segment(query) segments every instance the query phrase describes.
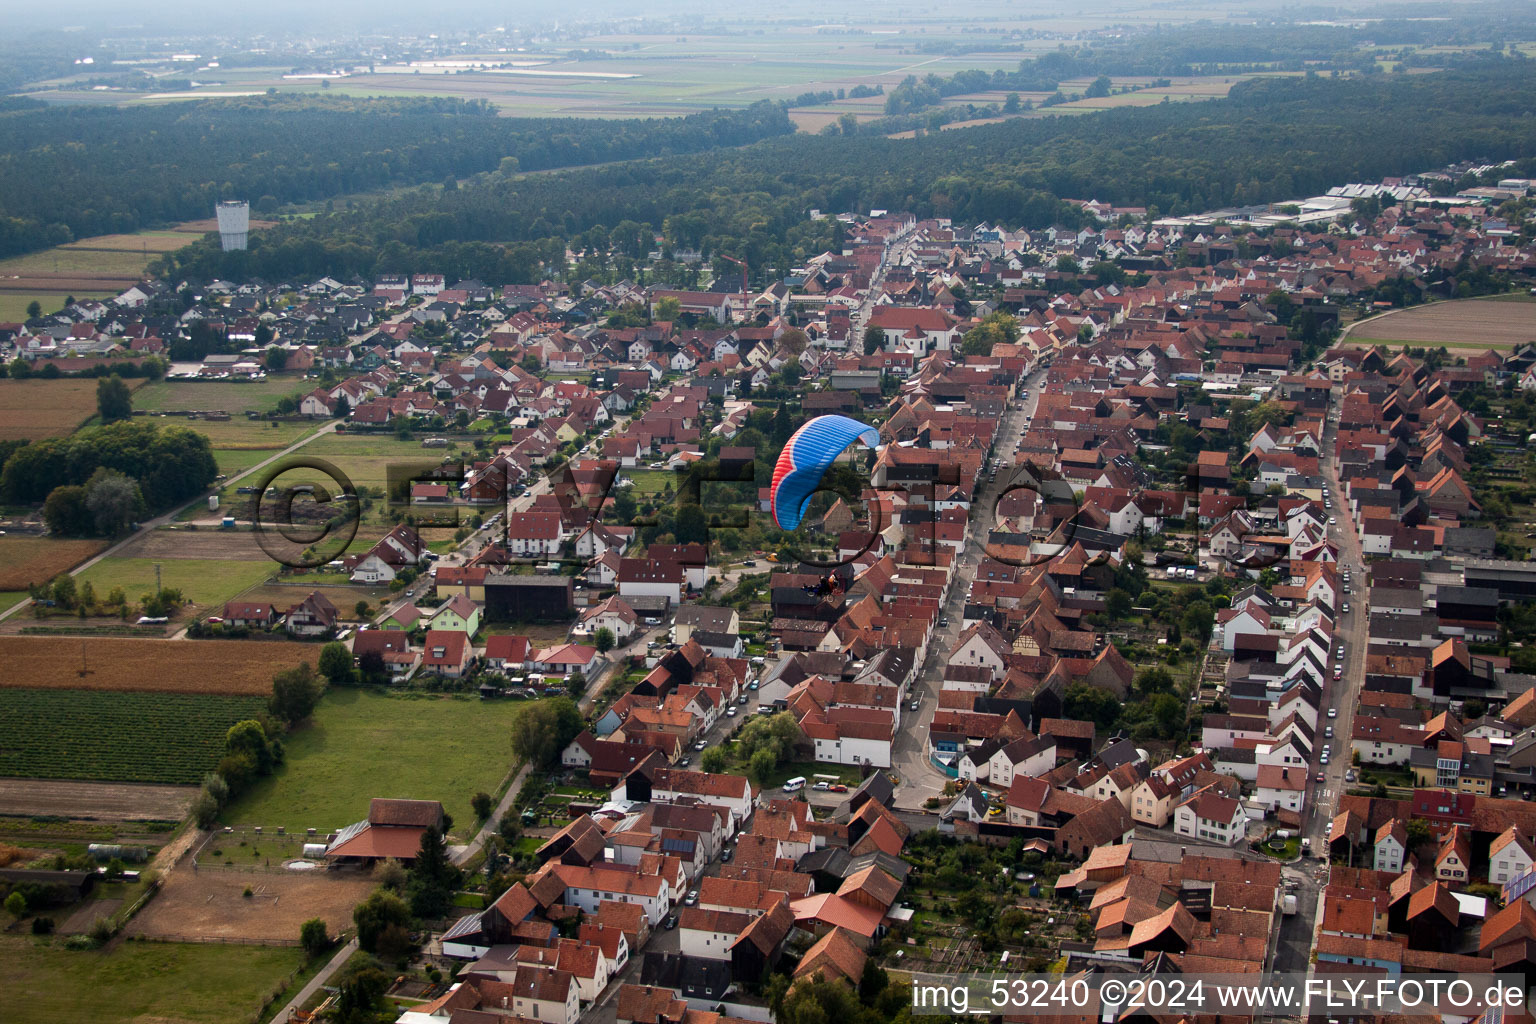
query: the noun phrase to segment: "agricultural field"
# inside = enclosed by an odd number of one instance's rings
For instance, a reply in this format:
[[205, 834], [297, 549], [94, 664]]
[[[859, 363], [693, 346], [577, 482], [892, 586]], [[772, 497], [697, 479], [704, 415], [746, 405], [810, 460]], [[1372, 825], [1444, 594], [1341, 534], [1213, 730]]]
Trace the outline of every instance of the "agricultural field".
[[1506, 296], [1443, 301], [1390, 312], [1352, 324], [1341, 338], [1341, 343], [1364, 347], [1382, 344], [1392, 347], [1441, 347], [1466, 350], [1465, 355], [1490, 349], [1503, 350], [1525, 343], [1536, 342], [1536, 301], [1528, 296], [1510, 295]]
[[115, 587], [121, 587], [130, 601], [136, 601], [142, 595], [153, 591], [156, 577], [155, 566], [159, 566], [162, 586], [169, 589], [179, 589], [192, 606], [195, 614], [204, 614], [266, 579], [274, 570], [274, 562], [249, 558], [173, 558], [155, 559], [120, 557], [115, 555], [104, 559], [79, 575], [79, 583], [91, 582], [98, 595], [105, 596]]
[[195, 235], [169, 230], [89, 237], [27, 255], [0, 260], [0, 320], [23, 320], [27, 305], [36, 299], [48, 314], [62, 308], [70, 294], [79, 299], [113, 297], [142, 279], [149, 263], [163, 253], [178, 249], [192, 241]]
[[69, 540], [18, 534], [8, 534], [0, 538], [0, 592], [23, 591], [31, 584], [45, 582], [83, 562], [106, 547], [105, 541], [91, 539]]
[[172, 641], [129, 637], [0, 636], [0, 663], [7, 667], [0, 675], [0, 693], [10, 688], [110, 691], [256, 697], [269, 696], [273, 673], [304, 663], [317, 664], [320, 646], [283, 641], [227, 640]]
[[117, 693], [100, 690], [6, 689], [0, 703], [0, 732], [7, 740], [0, 752], [0, 776], [178, 784], [193, 784], [215, 767], [224, 751], [225, 734], [235, 722], [258, 715], [266, 706], [263, 697], [162, 693]]
[[[134, 409], [150, 412], [207, 412], [222, 411], [241, 418], [247, 411], [272, 412], [279, 398], [309, 390], [302, 379], [289, 375], [273, 375], [262, 380], [240, 381], [159, 380], [146, 385], [134, 398]], [[212, 423], [191, 423], [193, 427], [216, 426]], [[245, 426], [243, 419], [238, 425]]]
[[[45, 379], [31, 378], [22, 380], [6, 378], [0, 380], [0, 441], [21, 439], [32, 440], [48, 437], [68, 435], [96, 414], [96, 379], [72, 378]], [[127, 380], [130, 388], [136, 388], [143, 383], [142, 377]]]
[[[219, 859], [203, 857], [196, 873], [185, 868], [167, 874], [163, 888], [124, 929], [124, 935], [164, 941], [203, 941], [228, 938], [281, 942], [295, 939], [303, 922], [315, 916], [324, 919], [332, 936], [352, 926], [351, 910], [377, 886], [363, 874], [341, 879], [321, 872], [288, 873], [240, 871], [221, 866]], [[252, 895], [244, 896], [248, 886]]]
[[269, 571], [275, 571], [270, 558], [262, 549], [254, 534], [248, 530], [234, 530], [179, 527], [143, 531], [127, 543], [114, 557], [143, 561], [161, 562], [164, 570], [164, 560], [182, 559], [212, 561], [249, 561], [269, 563]]
[[0, 778], [0, 815], [23, 817], [43, 816], [116, 822], [137, 821], [180, 821], [185, 817], [190, 804], [198, 789], [192, 786], [137, 784], [110, 784], [61, 780], [21, 779]]
[[221, 819], [232, 825], [284, 826], [291, 832], [313, 827], [325, 832], [365, 818], [371, 797], [439, 799], [456, 822], [452, 832], [467, 836], [475, 825], [468, 799], [479, 790], [494, 793], [513, 766], [509, 739], [511, 723], [529, 703], [520, 701], [481, 701], [473, 698], [398, 696], [351, 688], [330, 688], [309, 724], [285, 736], [286, 761], [273, 776], [262, 779], [224, 811]]
[[419, 439], [404, 441], [389, 435], [333, 433], [308, 443], [303, 450], [304, 456], [324, 459], [332, 463], [351, 480], [354, 486], [385, 488], [390, 465], [398, 465], [414, 471], [427, 471], [455, 457], [472, 458], [472, 449], [462, 444], [444, 449], [423, 448]]
[[94, 1024], [219, 1024], [248, 1020], [300, 971], [305, 957], [298, 947], [231, 946], [215, 944], [119, 943], [107, 950], [90, 952], [67, 951], [59, 942], [41, 942], [16, 936], [0, 936], [0, 988], [26, 998], [13, 998], [7, 1017], [19, 1024], [49, 1021], [90, 1021]]

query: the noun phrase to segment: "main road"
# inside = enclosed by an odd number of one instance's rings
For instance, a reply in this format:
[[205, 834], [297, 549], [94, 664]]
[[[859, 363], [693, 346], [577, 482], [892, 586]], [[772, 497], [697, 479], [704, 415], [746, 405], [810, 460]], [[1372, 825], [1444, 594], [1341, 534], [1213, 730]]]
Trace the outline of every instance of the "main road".
[[972, 497], [959, 567], [951, 578], [940, 615], [947, 625], [936, 625], [929, 638], [927, 654], [914, 679], [912, 696], [920, 701], [919, 709], [898, 732], [891, 759], [902, 783], [895, 798], [898, 808], [919, 809], [928, 798], [940, 796], [948, 779], [929, 760], [927, 752], [928, 726], [938, 708], [938, 692], [942, 684], [944, 668], [959, 634], [970, 583], [981, 562], [987, 538], [996, 525], [996, 503], [1011, 474], [1007, 472], [1025, 429], [1025, 421], [1032, 419], [1045, 373], [1038, 369], [1021, 384], [1030, 394], [1012, 399], [994, 437], [993, 450], [999, 468], [1003, 470], [992, 479], [984, 477]]
[[[1332, 507], [1327, 514], [1338, 522], [1328, 526], [1329, 537], [1337, 547], [1341, 590], [1336, 601], [1332, 664], [1342, 662], [1341, 679], [1332, 679], [1333, 670], [1328, 667], [1323, 689], [1322, 709], [1314, 740], [1314, 762], [1302, 835], [1308, 840], [1312, 856], [1284, 869], [1286, 881], [1297, 897], [1297, 913], [1283, 918], [1274, 967], [1276, 971], [1308, 971], [1322, 889], [1327, 880], [1329, 830], [1347, 784], [1346, 773], [1352, 770], [1350, 737], [1364, 679], [1368, 651], [1369, 583], [1361, 545], [1340, 481], [1335, 447], [1336, 429], [1333, 418], [1335, 404], [1331, 402], [1324, 430], [1322, 467]], [[1343, 571], [1350, 571], [1349, 593], [1343, 593]], [[1321, 763], [1322, 751], [1329, 750], [1329, 763]], [[1344, 653], [1338, 657], [1340, 643]]]

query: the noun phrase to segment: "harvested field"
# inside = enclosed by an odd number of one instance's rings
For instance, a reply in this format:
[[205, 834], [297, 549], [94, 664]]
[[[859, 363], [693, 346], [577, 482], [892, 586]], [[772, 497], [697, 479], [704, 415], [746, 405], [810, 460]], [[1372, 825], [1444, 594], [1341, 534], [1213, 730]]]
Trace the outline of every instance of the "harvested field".
[[99, 540], [68, 540], [16, 534], [0, 537], [0, 592], [25, 590], [31, 583], [43, 583], [83, 562], [103, 549], [107, 542]]
[[1340, 342], [1362, 347], [1380, 344], [1395, 346], [1465, 348], [1475, 351], [1512, 348], [1519, 344], [1536, 341], [1536, 303], [1514, 295], [1504, 298], [1481, 298], [1438, 302], [1394, 311], [1359, 322], [1348, 327]]
[[89, 237], [57, 247], [62, 250], [94, 250], [157, 254], [172, 251], [187, 246], [190, 241], [184, 232], [174, 231], [146, 231], [136, 234], [117, 234]]
[[192, 530], [184, 527], [176, 529], [160, 529], [142, 532], [116, 554], [123, 558], [142, 559], [189, 559], [273, 562], [271, 557], [263, 551], [254, 533], [249, 530], [198, 529]]
[[[22, 380], [6, 378], [0, 380], [0, 440], [31, 439], [68, 435], [96, 413], [96, 379], [61, 379], [50, 380], [35, 378]], [[136, 387], [142, 380], [129, 380], [130, 388]]]
[[[214, 217], [213, 218], [183, 222], [175, 226], [172, 230], [182, 233], [201, 234], [218, 231], [217, 221]], [[253, 231], [273, 227], [278, 222], [267, 220], [260, 220], [253, 217], [249, 221], [249, 229]]]
[[[218, 861], [202, 859], [195, 874], [190, 864], [166, 875], [162, 889], [125, 928], [125, 935], [176, 941], [204, 941], [226, 938], [286, 943], [295, 939], [303, 922], [314, 916], [325, 920], [328, 932], [334, 936], [352, 925], [351, 910], [377, 886], [361, 873], [340, 879], [323, 872], [257, 873], [218, 866]], [[242, 895], [248, 886], [252, 891], [250, 898]]]
[[74, 819], [104, 821], [180, 821], [198, 790], [196, 786], [185, 786], [0, 778], [0, 814], [24, 817], [52, 815]]
[[[270, 695], [273, 673], [303, 662], [317, 664], [320, 646], [287, 641], [195, 640], [179, 641], [110, 637], [0, 636], [0, 663], [7, 667], [0, 675], [0, 690], [11, 688], [90, 690], [262, 696]], [[81, 676], [82, 657], [88, 659], [89, 674]]]

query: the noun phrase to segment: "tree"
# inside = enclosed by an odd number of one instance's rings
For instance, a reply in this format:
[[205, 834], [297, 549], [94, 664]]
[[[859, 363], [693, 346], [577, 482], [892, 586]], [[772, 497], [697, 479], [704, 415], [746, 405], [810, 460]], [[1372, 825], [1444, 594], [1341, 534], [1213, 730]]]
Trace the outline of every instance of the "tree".
[[300, 943], [307, 956], [314, 958], [319, 956], [330, 948], [331, 943], [324, 920], [317, 918], [312, 918], [302, 923], [300, 931]]
[[962, 353], [968, 355], [990, 355], [995, 344], [1012, 344], [1018, 340], [1020, 333], [1016, 318], [1006, 312], [999, 310], [989, 315], [979, 324], [965, 335], [962, 340]]
[[701, 767], [703, 771], [714, 774], [723, 773], [728, 765], [728, 756], [722, 748], [715, 746], [705, 750], [701, 758]]
[[86, 508], [91, 514], [95, 532], [101, 536], [115, 537], [127, 532], [145, 513], [145, 504], [138, 484], [121, 473], [100, 466], [86, 484], [84, 497]]
[[42, 316], [42, 307], [39, 301], [34, 299], [27, 304], [26, 311], [27, 320], [35, 319]]
[[1101, 75], [1092, 82], [1085, 90], [1083, 94], [1085, 98], [1103, 98], [1109, 96], [1112, 83], [1109, 77]]
[[355, 676], [352, 653], [341, 642], [331, 641], [322, 648], [318, 661], [319, 671], [333, 686], [352, 682]]
[[605, 654], [615, 646], [616, 639], [612, 629], [606, 626], [598, 628], [594, 634], [594, 645], [599, 653]]
[[264, 355], [264, 364], [268, 372], [278, 372], [285, 368], [287, 360], [287, 354], [281, 347], [274, 345], [266, 349]]
[[378, 889], [354, 909], [353, 917], [360, 947], [366, 952], [376, 952], [379, 939], [386, 929], [391, 926], [406, 927], [410, 922], [410, 907], [399, 896], [385, 889]]
[[543, 700], [524, 710], [513, 723], [511, 739], [514, 755], [536, 767], [549, 767], [555, 763], [561, 752], [583, 728], [583, 721], [574, 701], [568, 697], [560, 696]]
[[1112, 589], [1105, 595], [1106, 613], [1112, 620], [1123, 620], [1130, 614], [1133, 608], [1133, 600], [1130, 594], [1124, 590], [1117, 587]]
[[1434, 841], [1434, 834], [1428, 822], [1422, 818], [1412, 817], [1405, 824], [1406, 838], [1409, 852], [1416, 850]]
[[54, 580], [51, 589], [51, 597], [58, 606], [67, 610], [74, 608], [77, 602], [77, 588], [75, 578], [67, 573], [61, 575]]
[[1009, 92], [1006, 97], [1002, 108], [1003, 114], [1014, 114], [1020, 112], [1021, 106], [1020, 95], [1016, 92]]
[[[708, 520], [702, 507], [693, 501], [679, 505], [676, 514], [674, 532], [678, 544], [692, 543], [707, 544], [709, 540]], [[782, 403], [779, 410], [783, 412]]]
[[290, 725], [300, 722], [312, 713], [321, 696], [321, 685], [309, 663], [305, 662], [297, 666], [274, 675], [272, 696], [269, 702], [269, 708], [274, 715]]
[[13, 890], [6, 898], [4, 902], [5, 910], [14, 918], [18, 920], [27, 913], [27, 900], [23, 893]]
[[614, 496], [612, 509], [615, 522], [622, 525], [628, 525], [633, 519], [637, 510], [636, 500], [630, 488], [625, 487], [616, 489]]
[[386, 665], [381, 652], [374, 650], [369, 650], [358, 658], [358, 679], [362, 684], [373, 686], [383, 685], [388, 682], [389, 678]]
[[1109, 691], [1084, 683], [1074, 683], [1067, 688], [1063, 704], [1064, 717], [1071, 719], [1092, 721], [1103, 731], [1113, 726], [1120, 714], [1121, 705], [1118, 699]]
[[1184, 632], [1198, 635], [1203, 643], [1209, 641], [1214, 624], [1214, 613], [1210, 605], [1204, 601], [1195, 601], [1186, 606], [1181, 622]]
[[[377, 1019], [380, 1002], [390, 983], [389, 975], [375, 964], [364, 964], [352, 970], [337, 982], [337, 991], [335, 1017], [337, 1024], [370, 1024]], [[403, 926], [391, 926], [404, 932]]]
[[132, 414], [131, 391], [118, 373], [107, 377], [99, 378], [97, 386], [97, 402], [98, 414], [103, 423], [109, 423], [130, 418]]
[[883, 329], [871, 323], [865, 328], [863, 336], [863, 347], [865, 355], [873, 355], [883, 347], [885, 338]]
[[451, 904], [453, 891], [462, 879], [462, 872], [449, 861], [445, 838], [436, 826], [431, 826], [423, 834], [417, 857], [408, 870], [406, 889], [412, 914], [417, 918], [434, 919], [443, 917]]
[[[282, 752], [280, 742], [269, 738], [261, 723], [254, 719], [246, 719], [231, 726], [226, 735], [226, 752], [228, 756], [249, 758], [253, 771], [262, 775], [270, 774], [273, 769], [281, 760]], [[221, 761], [220, 775], [224, 776], [233, 792], [240, 789], [224, 770]]]
[[681, 315], [680, 300], [674, 297], [668, 296], [660, 299], [656, 305], [656, 320], [666, 322], [676, 321]]
[[[367, 600], [359, 600], [354, 607], [354, 614], [359, 619], [367, 619], [371, 610], [371, 606]], [[324, 659], [324, 652], [322, 652], [320, 671], [325, 674]]]
[[334, 419], [345, 420], [350, 416], [351, 410], [351, 404], [348, 398], [345, 394], [337, 395], [333, 408]]
[[752, 754], [749, 759], [749, 774], [761, 785], [769, 774], [777, 767], [777, 759], [771, 749], [759, 749]]
[[482, 791], [476, 793], [471, 799], [471, 806], [478, 820], [484, 820], [489, 818], [495, 806], [494, 798], [488, 793]]
[[1171, 675], [1166, 669], [1159, 666], [1145, 670], [1135, 679], [1135, 689], [1143, 695], [1172, 692], [1174, 688], [1174, 681]]
[[77, 485], [62, 485], [49, 492], [43, 508], [43, 519], [50, 533], [62, 536], [88, 536], [94, 528], [94, 521], [85, 500], [85, 488]]

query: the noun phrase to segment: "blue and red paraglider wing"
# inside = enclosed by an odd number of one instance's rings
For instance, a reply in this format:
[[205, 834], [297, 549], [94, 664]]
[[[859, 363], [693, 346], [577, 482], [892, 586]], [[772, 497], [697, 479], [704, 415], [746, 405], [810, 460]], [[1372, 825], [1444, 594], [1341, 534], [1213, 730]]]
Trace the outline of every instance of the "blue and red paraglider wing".
[[782, 530], [793, 530], [798, 527], [811, 496], [817, 488], [826, 470], [848, 446], [858, 441], [873, 449], [880, 444], [878, 429], [842, 415], [824, 415], [809, 420], [794, 433], [781, 452], [776, 464], [770, 491], [771, 507], [775, 522]]

